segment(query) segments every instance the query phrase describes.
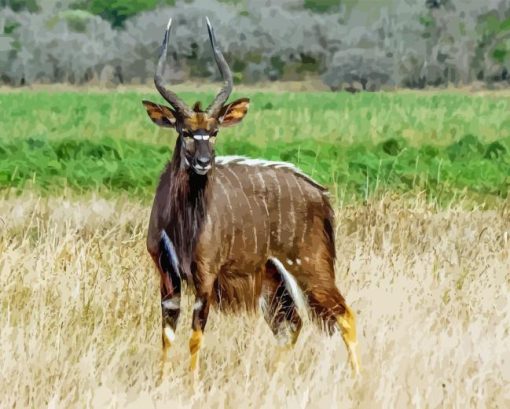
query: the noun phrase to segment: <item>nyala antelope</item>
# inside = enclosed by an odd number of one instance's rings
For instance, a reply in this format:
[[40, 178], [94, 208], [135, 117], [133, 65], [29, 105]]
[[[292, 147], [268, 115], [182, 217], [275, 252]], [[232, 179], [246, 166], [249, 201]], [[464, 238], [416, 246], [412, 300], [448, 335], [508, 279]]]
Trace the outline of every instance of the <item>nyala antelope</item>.
[[192, 319], [192, 333], [189, 343], [192, 370], [196, 367], [203, 334], [211, 305], [223, 311], [255, 310], [260, 308], [273, 333], [281, 342], [291, 345], [296, 341], [302, 325], [300, 304], [308, 306], [317, 322], [332, 334], [338, 327], [346, 345], [352, 367], [358, 373], [359, 367], [356, 346], [355, 318], [335, 284], [334, 214], [325, 189], [291, 164], [238, 157], [215, 157], [215, 143], [219, 129], [240, 123], [248, 111], [249, 99], [243, 98], [226, 104], [233, 87], [232, 73], [216, 43], [213, 28], [207, 19], [209, 38], [224, 84], [212, 103], [203, 111], [199, 102], [191, 108], [162, 84], [171, 24], [171, 18], [165, 33], [154, 80], [156, 88], [171, 107], [143, 101], [149, 117], [159, 126], [176, 129], [178, 135], [173, 156], [160, 178], [153, 205], [148, 229], [147, 248], [160, 273], [162, 319], [163, 368], [174, 336], [180, 312], [182, 281], [194, 289], [195, 297]]

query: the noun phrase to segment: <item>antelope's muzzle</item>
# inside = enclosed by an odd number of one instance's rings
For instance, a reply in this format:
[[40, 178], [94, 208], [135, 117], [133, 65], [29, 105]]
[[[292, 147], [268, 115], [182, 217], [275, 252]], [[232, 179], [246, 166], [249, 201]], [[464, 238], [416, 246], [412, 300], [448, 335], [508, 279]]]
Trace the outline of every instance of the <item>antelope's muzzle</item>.
[[194, 171], [199, 175], [205, 175], [212, 168], [212, 164], [213, 156], [212, 150], [208, 140], [196, 140], [196, 153], [194, 157], [192, 166]]
[[194, 171], [198, 174], [201, 175], [205, 175], [211, 168], [211, 159], [207, 157], [197, 157], [193, 166]]

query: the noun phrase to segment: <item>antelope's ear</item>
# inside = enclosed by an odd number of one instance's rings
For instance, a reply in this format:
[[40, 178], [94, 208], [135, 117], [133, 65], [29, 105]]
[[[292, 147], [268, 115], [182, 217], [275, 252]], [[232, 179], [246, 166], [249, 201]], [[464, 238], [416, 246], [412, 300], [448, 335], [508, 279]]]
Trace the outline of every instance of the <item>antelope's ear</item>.
[[248, 110], [250, 101], [248, 98], [242, 98], [232, 102], [222, 107], [218, 116], [218, 121], [221, 126], [226, 127], [234, 125], [242, 121]]
[[171, 108], [161, 105], [156, 104], [149, 101], [143, 100], [142, 102], [146, 109], [149, 116], [153, 122], [160, 126], [165, 127], [175, 127], [176, 121], [176, 113]]

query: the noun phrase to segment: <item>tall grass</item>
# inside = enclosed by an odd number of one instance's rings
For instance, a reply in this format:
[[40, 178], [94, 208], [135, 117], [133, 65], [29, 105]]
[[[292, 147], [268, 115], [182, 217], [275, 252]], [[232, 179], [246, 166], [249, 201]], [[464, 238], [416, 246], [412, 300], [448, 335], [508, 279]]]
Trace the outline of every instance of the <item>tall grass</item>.
[[276, 408], [508, 408], [510, 303], [509, 211], [464, 211], [457, 207], [438, 211], [418, 199], [409, 203], [386, 199], [363, 206], [347, 207], [337, 214], [337, 283], [358, 317], [359, 344], [364, 373], [360, 379], [352, 379], [340, 334], [328, 338], [307, 322], [295, 348], [277, 361], [277, 342], [261, 316], [228, 316], [213, 310], [206, 329], [200, 364], [195, 378], [188, 373], [191, 297], [185, 297], [183, 314], [171, 354], [172, 369], [161, 385], [157, 385], [161, 338], [158, 279], [145, 248], [145, 233], [149, 208], [124, 197], [111, 200], [92, 198], [45, 198], [26, 196], [0, 201], [0, 339], [0, 402], [2, 407], [71, 408]]

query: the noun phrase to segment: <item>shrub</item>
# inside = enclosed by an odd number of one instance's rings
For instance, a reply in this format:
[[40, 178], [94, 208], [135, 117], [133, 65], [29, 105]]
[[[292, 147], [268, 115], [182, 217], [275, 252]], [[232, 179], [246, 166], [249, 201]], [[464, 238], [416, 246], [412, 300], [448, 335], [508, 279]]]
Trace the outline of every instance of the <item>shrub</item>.
[[0, 0], [0, 8], [9, 8], [15, 11], [17, 11], [26, 10], [34, 12], [39, 10], [39, 8], [36, 0]]
[[340, 7], [340, 6], [343, 1], [341, 0], [304, 0], [304, 7], [317, 12], [327, 12]]
[[136, 15], [141, 12], [155, 9], [157, 6], [166, 5], [175, 5], [175, 0], [138, 0], [134, 1], [116, 0], [83, 0], [75, 3], [73, 6], [78, 9], [86, 10], [92, 13], [100, 16], [110, 22], [113, 27], [122, 27], [124, 23], [127, 19]]

